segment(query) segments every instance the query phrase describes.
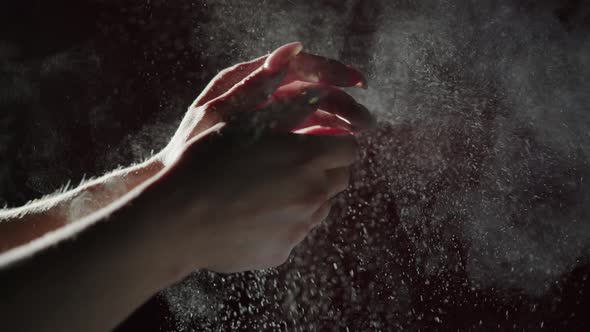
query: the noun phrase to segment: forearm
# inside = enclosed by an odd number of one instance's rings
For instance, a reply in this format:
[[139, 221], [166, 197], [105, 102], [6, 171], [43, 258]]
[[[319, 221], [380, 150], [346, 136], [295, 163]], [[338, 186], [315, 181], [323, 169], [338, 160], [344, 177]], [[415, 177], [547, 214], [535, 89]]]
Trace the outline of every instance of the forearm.
[[142, 163], [110, 173], [100, 178], [89, 181], [71, 190], [38, 200], [30, 203], [26, 206], [12, 209], [0, 210], [0, 253], [28, 242], [48, 232], [89, 215], [117, 200], [142, 183], [162, 170], [163, 166], [159, 156], [155, 156]]
[[173, 262], [166, 252], [171, 249], [163, 246], [157, 235], [158, 223], [155, 203], [159, 195], [146, 195], [143, 189], [139, 188], [110, 206], [76, 223], [68, 225], [51, 234], [52, 239], [40, 239], [0, 256], [0, 283], [2, 287], [0, 303], [0, 320], [7, 331], [106, 331], [111, 329], [158, 290], [175, 281]]

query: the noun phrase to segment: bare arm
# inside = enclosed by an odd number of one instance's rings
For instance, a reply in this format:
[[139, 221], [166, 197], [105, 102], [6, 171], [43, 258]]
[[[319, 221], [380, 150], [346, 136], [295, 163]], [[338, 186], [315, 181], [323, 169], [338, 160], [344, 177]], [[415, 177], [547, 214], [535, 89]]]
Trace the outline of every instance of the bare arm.
[[[189, 110], [172, 142], [158, 155], [156, 164], [147, 163], [124, 170], [66, 194], [54, 202], [34, 203], [20, 212], [5, 211], [6, 222], [43, 222], [50, 212], [75, 207], [76, 199], [94, 193], [98, 205], [83, 212], [85, 217], [67, 224], [68, 217], [51, 217], [66, 225], [0, 255], [0, 324], [8, 330], [104, 331], [113, 327], [156, 291], [200, 268], [223, 272], [233, 272], [277, 266], [285, 261], [293, 248], [309, 231], [326, 217], [330, 209], [330, 198], [347, 187], [350, 164], [355, 160], [358, 147], [355, 138], [349, 135], [334, 137], [292, 134], [303, 124], [331, 127], [358, 128], [373, 121], [368, 112], [342, 91], [330, 87], [324, 82], [305, 82], [305, 65], [310, 63], [315, 74], [310, 77], [331, 77], [329, 72], [344, 71], [345, 79], [358, 73], [344, 66], [312, 57], [293, 58], [301, 47], [291, 44], [278, 49], [265, 60], [251, 62], [255, 70], [239, 68], [223, 73], [204, 93], [210, 100], [199, 99]], [[115, 194], [110, 192], [111, 179], [125, 184], [125, 189]], [[321, 107], [326, 113], [317, 118], [316, 110]], [[254, 110], [248, 117], [241, 116], [240, 112]], [[350, 120], [346, 124], [333, 113]], [[295, 71], [289, 64], [300, 61]], [[221, 86], [230, 86], [229, 90], [215, 89]], [[314, 133], [308, 127], [301, 132]]]
[[[299, 52], [296, 45], [291, 44], [277, 50], [268, 61], [266, 56], [228, 68], [217, 75], [192, 105], [171, 142], [163, 152], [140, 164], [119, 170], [83, 184], [74, 189], [37, 200], [23, 207], [0, 210], [0, 253], [27, 243], [45, 234], [89, 215], [107, 206], [123, 196], [140, 184], [154, 176], [163, 169], [164, 165], [173, 162], [188, 141], [219, 122], [226, 121], [234, 115], [222, 111], [224, 105], [238, 109], [253, 107], [259, 100], [269, 96], [279, 83], [283, 85], [275, 92], [274, 98], [279, 102], [277, 107], [269, 109], [267, 113], [282, 111], [283, 104], [299, 93], [314, 92], [325, 95], [326, 102], [310, 109], [307, 104], [308, 111], [299, 113], [301, 122], [295, 129], [301, 129], [301, 133], [308, 133], [311, 126], [340, 127], [350, 131], [357, 130], [351, 124], [340, 120], [335, 114], [348, 119], [362, 128], [370, 126], [373, 119], [361, 106], [349, 107], [356, 103], [347, 95], [338, 90], [328, 88], [327, 84], [366, 87], [366, 82], [361, 73], [336, 61], [303, 53], [299, 54], [293, 60], [293, 51]], [[241, 90], [247, 90], [249, 101], [235, 106], [235, 96], [240, 94]], [[313, 112], [320, 106], [327, 112]], [[198, 108], [203, 108], [210, 112], [199, 112]], [[298, 119], [292, 118], [285, 120], [290, 123]], [[202, 107], [211, 101], [215, 101], [208, 107]], [[248, 77], [245, 82], [240, 82]]]
[[[130, 193], [115, 205], [77, 223], [62, 227], [45, 240], [26, 245], [2, 257], [4, 266], [0, 274], [1, 293], [0, 310], [2, 330], [11, 331], [105, 331], [109, 330], [160, 288], [171, 282], [171, 278], [156, 273], [167, 269], [157, 265], [164, 261], [146, 253], [157, 253], [154, 242], [149, 242], [143, 234], [140, 222], [148, 222], [149, 215], [133, 207], [132, 203], [146, 207], [144, 201], [145, 188], [135, 193]], [[48, 246], [53, 242], [61, 242], [55, 246]], [[30, 252], [37, 252], [33, 257]]]
[[12, 209], [0, 210], [0, 253], [24, 244], [47, 233], [74, 221], [79, 220], [107, 206], [159, 172], [164, 166], [158, 155], [142, 163], [115, 171], [104, 176], [87, 182], [74, 189], [34, 201], [25, 206]]

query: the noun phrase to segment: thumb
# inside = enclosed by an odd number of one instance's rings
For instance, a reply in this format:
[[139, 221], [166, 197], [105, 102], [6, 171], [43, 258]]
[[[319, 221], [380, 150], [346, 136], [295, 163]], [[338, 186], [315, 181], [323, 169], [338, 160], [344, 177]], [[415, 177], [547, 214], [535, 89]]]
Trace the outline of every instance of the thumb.
[[253, 60], [237, 64], [223, 70], [216, 75], [193, 103], [193, 107], [198, 107], [218, 97], [223, 94], [257, 70], [263, 68], [268, 71], [277, 72], [283, 67], [287, 66], [294, 54], [298, 54], [302, 48], [302, 44], [298, 42], [294, 42], [281, 46], [272, 53]]
[[254, 109], [259, 105], [267, 101], [270, 95], [277, 89], [284, 77], [288, 69], [289, 61], [301, 51], [302, 47], [301, 43], [295, 42], [296, 43], [287, 44], [279, 48], [269, 55], [262, 66], [243, 79], [223, 94], [205, 104], [208, 111], [219, 112], [224, 119], [232, 118], [241, 112]]

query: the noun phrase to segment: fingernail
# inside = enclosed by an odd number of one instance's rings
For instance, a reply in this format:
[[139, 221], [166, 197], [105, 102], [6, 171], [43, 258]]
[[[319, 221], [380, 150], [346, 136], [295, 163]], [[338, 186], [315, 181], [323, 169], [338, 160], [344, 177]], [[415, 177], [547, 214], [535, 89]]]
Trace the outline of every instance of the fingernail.
[[356, 84], [355, 85], [355, 86], [363, 89], [367, 89], [367, 87], [368, 87], [366, 82], [362, 81], [360, 81]]
[[368, 87], [368, 83], [366, 77], [358, 70], [350, 66], [347, 66], [349, 70], [349, 84], [363, 89], [367, 89]]
[[294, 42], [282, 46], [277, 49], [269, 55], [264, 64], [264, 68], [274, 72], [279, 70], [283, 67], [287, 65], [291, 59], [301, 52], [303, 48], [302, 43], [298, 42]]

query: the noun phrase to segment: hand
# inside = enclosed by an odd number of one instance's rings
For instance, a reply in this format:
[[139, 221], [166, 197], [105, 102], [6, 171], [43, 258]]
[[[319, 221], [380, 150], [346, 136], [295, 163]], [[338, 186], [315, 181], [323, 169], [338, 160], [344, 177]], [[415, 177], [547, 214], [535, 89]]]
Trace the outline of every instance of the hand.
[[[3, 297], [0, 306], [3, 324], [10, 330], [108, 330], [158, 290], [178, 280], [198, 268], [229, 272], [275, 266], [286, 260], [292, 248], [329, 213], [329, 199], [348, 185], [348, 166], [356, 159], [357, 145], [353, 135], [317, 136], [290, 133], [294, 131], [314, 133], [307, 125], [342, 128], [347, 132], [373, 122], [367, 111], [350, 97], [331, 85], [364, 84], [359, 73], [334, 61], [302, 53], [297, 43], [279, 49], [268, 57], [225, 71], [208, 88], [189, 111], [173, 140], [162, 154], [154, 157], [156, 175], [144, 168], [132, 167], [116, 175], [110, 175], [67, 195], [58, 195], [66, 202], [80, 193], [85, 200], [91, 193], [103, 198], [113, 185], [133, 174], [139, 184], [103, 208], [38, 240], [0, 257]], [[31, 209], [47, 215], [57, 197]], [[20, 218], [23, 210], [17, 210], [16, 219]], [[32, 313], [35, 319], [22, 319]], [[335, 116], [342, 115], [348, 122]]]
[[[300, 43], [290, 43], [279, 48], [269, 55], [225, 69], [216, 76], [190, 107], [173, 138], [163, 153], [165, 163], [172, 163], [189, 141], [204, 131], [219, 123], [233, 123], [233, 127], [261, 131], [271, 127], [276, 131], [298, 131], [302, 133], [329, 133], [354, 132], [373, 127], [376, 121], [363, 106], [355, 102], [353, 98], [335, 86], [347, 87], [354, 86], [366, 88], [367, 82], [361, 72], [337, 61], [301, 52], [302, 47]], [[340, 128], [341, 130], [329, 130], [325, 128]]]
[[182, 276], [197, 268], [205, 268], [221, 272], [232, 272], [276, 266], [284, 262], [292, 249], [315, 226], [328, 216], [331, 198], [348, 186], [349, 166], [355, 160], [358, 148], [354, 136], [313, 136], [300, 133], [333, 134], [355, 132], [372, 126], [375, 121], [367, 110], [346, 93], [334, 86], [366, 86], [365, 78], [359, 72], [336, 61], [302, 53], [300, 43], [284, 45], [269, 56], [229, 68], [218, 75], [191, 107], [167, 150], [168, 168], [156, 184], [158, 206], [164, 206], [168, 218], [166, 230], [156, 225], [155, 235], [170, 254], [169, 259], [176, 262], [176, 268]]
[[356, 160], [358, 146], [354, 137], [349, 135], [331, 136], [300, 135], [291, 133], [281, 134], [265, 134], [253, 143], [248, 145], [236, 144], [236, 137], [220, 133], [208, 135], [201, 140], [193, 142], [179, 160], [157, 184], [158, 193], [153, 204], [168, 217], [155, 225], [155, 236], [169, 254], [169, 260], [174, 262], [180, 277], [198, 268], [205, 268], [220, 272], [233, 272], [277, 266], [285, 261], [293, 247], [302, 240], [309, 231], [327, 217], [331, 206], [329, 199], [345, 189], [349, 179], [349, 165]]

